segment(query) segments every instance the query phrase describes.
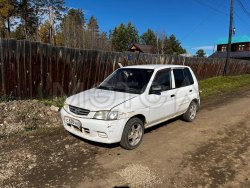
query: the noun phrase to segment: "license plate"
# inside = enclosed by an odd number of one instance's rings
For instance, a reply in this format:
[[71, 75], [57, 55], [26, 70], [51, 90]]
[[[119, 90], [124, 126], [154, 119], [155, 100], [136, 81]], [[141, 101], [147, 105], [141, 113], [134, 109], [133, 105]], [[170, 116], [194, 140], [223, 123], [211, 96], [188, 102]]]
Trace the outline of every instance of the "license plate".
[[66, 117], [65, 116], [65, 121], [66, 123], [79, 129], [80, 131], [81, 127], [81, 122], [78, 120], [72, 118]]

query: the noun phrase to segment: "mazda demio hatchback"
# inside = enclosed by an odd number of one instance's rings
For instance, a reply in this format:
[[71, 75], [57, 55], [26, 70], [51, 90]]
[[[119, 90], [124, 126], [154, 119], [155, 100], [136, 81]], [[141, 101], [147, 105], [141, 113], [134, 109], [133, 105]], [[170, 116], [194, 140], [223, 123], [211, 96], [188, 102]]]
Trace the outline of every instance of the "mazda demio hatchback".
[[105, 79], [99, 86], [72, 96], [66, 99], [64, 106], [61, 110], [61, 117], [66, 130], [73, 134], [88, 140], [104, 143], [115, 143], [119, 142], [121, 146], [127, 149], [135, 149], [142, 141], [145, 129], [175, 117], [182, 115], [183, 119], [190, 122], [194, 120], [197, 111], [200, 105], [199, 89], [197, 80], [192, 70], [188, 66], [170, 65], [137, 65], [135, 66], [129, 66], [118, 69]]

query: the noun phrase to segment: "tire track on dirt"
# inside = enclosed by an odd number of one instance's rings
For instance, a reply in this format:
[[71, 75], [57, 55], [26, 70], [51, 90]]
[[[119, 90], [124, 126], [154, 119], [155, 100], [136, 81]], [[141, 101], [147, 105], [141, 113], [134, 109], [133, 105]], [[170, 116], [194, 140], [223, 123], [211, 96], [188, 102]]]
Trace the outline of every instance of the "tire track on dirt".
[[175, 182], [176, 187], [182, 186], [187, 187], [218, 187], [227, 185], [228, 186], [243, 186], [250, 187], [249, 174], [249, 170], [243, 170], [247, 167], [249, 167], [250, 161], [250, 136], [249, 138], [250, 130], [250, 113], [244, 120], [225, 129], [220, 137], [215, 139], [211, 139], [206, 143], [197, 148], [195, 152], [187, 153], [183, 155], [186, 156], [181, 164], [181, 171], [177, 172], [171, 182]]

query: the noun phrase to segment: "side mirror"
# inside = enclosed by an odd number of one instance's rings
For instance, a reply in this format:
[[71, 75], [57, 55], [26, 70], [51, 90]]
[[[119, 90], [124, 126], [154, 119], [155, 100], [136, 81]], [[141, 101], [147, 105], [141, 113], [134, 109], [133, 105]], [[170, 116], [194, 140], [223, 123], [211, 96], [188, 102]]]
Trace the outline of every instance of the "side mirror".
[[161, 95], [162, 87], [159, 85], [152, 85], [150, 90], [149, 94], [152, 94]]

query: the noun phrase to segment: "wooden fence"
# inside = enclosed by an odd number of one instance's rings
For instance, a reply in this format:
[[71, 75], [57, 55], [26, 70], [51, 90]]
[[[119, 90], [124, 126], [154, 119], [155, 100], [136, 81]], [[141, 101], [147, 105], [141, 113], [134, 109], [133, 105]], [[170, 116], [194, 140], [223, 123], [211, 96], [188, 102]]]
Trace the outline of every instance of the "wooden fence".
[[[109, 52], [94, 50], [73, 49], [62, 47], [55, 47], [48, 44], [26, 41], [19, 41], [12, 39], [0, 40], [0, 93], [14, 96], [18, 98], [32, 98], [54, 96], [70, 95], [90, 88], [99, 83], [113, 71], [119, 67], [118, 62], [123, 65], [146, 64], [178, 64], [191, 66], [198, 78], [201, 79], [222, 75], [225, 59], [191, 58], [178, 56], [126, 53]], [[250, 73], [250, 61], [232, 60], [229, 66], [229, 74], [232, 75]]]

